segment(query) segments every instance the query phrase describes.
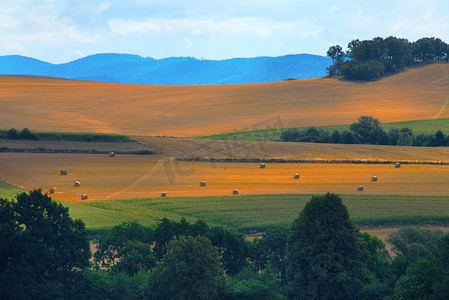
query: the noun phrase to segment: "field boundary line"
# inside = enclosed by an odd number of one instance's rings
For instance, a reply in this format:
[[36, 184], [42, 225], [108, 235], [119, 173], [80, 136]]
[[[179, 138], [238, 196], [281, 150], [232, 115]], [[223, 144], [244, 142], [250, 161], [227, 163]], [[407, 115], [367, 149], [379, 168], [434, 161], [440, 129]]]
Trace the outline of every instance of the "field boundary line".
[[212, 162], [235, 163], [262, 163], [260, 162], [269, 163], [310, 163], [333, 164], [393, 164], [397, 163], [406, 164], [413, 164], [436, 165], [449, 165], [449, 162], [443, 161], [420, 161], [398, 160], [355, 160], [335, 159], [331, 160], [315, 159], [300, 159], [296, 160], [280, 159], [260, 159], [256, 158], [252, 159], [248, 159], [242, 158], [243, 159], [223, 158], [176, 158], [180, 161], [205, 162]]

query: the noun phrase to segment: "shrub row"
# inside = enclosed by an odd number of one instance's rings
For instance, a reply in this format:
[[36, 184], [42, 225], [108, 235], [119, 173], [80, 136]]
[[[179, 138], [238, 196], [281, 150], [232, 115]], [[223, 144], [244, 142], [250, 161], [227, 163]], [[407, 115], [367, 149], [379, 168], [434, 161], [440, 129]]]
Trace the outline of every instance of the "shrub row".
[[56, 141], [66, 141], [89, 142], [113, 142], [118, 143], [131, 142], [135, 142], [129, 136], [121, 135], [110, 134], [96, 133], [69, 133], [47, 132], [33, 132], [26, 128], [20, 131], [19, 131], [14, 128], [7, 130], [0, 130], [0, 139], [13, 140], [33, 140]]

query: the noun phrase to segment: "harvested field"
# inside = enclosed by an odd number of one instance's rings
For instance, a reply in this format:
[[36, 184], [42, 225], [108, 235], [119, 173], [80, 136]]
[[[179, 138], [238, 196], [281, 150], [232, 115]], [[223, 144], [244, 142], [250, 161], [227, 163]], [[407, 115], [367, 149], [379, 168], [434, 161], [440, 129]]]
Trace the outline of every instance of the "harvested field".
[[405, 71], [378, 81], [362, 83], [323, 78], [258, 84], [201, 86], [151, 86], [75, 81], [58, 79], [0, 76], [0, 128], [28, 128], [38, 131], [95, 132], [144, 135], [195, 136], [226, 132], [262, 129], [271, 125], [273, 117], [281, 121], [283, 127], [349, 124], [355, 121], [361, 114], [373, 116], [383, 122], [427, 119], [437, 116], [441, 118], [448, 117], [449, 111], [442, 109], [449, 95], [449, 64], [435, 64]]
[[173, 138], [132, 137], [147, 144], [169, 156], [180, 158], [195, 158], [208, 159], [212, 158], [221, 159], [260, 159], [301, 160], [357, 160], [384, 161], [437, 162], [449, 162], [449, 147], [410, 147], [366, 145], [323, 144], [311, 143], [281, 142], [244, 141], [224, 140], [206, 140]]
[[58, 153], [109, 153], [113, 150], [115, 153], [126, 154], [149, 153], [155, 152], [153, 148], [147, 144], [135, 142], [114, 143], [112, 142], [85, 142], [63, 141], [41, 141], [19, 140], [6, 140], [0, 139], [0, 152], [25, 152]]
[[[391, 164], [378, 165], [360, 164], [308, 164], [272, 163], [266, 164], [266, 168], [260, 169], [259, 163], [228, 163], [182, 162], [162, 156], [138, 156], [134, 155], [118, 156], [112, 159], [106, 155], [76, 154], [42, 154], [20, 153], [1, 153], [0, 158], [0, 177], [7, 182], [23, 189], [41, 188], [45, 191], [55, 187], [54, 198], [72, 202], [81, 202], [80, 198], [83, 193], [88, 195], [88, 201], [96, 200], [158, 197], [165, 191], [168, 197], [181, 196], [201, 196], [232, 195], [233, 189], [238, 189], [239, 195], [260, 194], [303, 194], [333, 192], [341, 194], [357, 193], [387, 195], [448, 195], [447, 182], [449, 175], [449, 165], [404, 165], [398, 169]], [[58, 175], [61, 169], [68, 170], [68, 175], [64, 176]], [[83, 183], [79, 188], [72, 187], [75, 180]], [[359, 185], [364, 185], [364, 192], [356, 192]], [[299, 180], [292, 179], [295, 172], [301, 176]], [[377, 182], [370, 181], [373, 174], [379, 178]], [[207, 186], [201, 188], [200, 181], [207, 181]]]

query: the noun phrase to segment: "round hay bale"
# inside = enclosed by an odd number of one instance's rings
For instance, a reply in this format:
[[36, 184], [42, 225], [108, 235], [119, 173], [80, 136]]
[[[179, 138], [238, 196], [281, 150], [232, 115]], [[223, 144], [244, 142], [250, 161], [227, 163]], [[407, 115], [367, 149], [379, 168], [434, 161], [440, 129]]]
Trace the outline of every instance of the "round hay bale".
[[395, 164], [395, 168], [400, 168], [401, 167], [401, 163], [400, 162], [396, 162]]
[[65, 170], [61, 170], [60, 173], [60, 175], [66, 175], [69, 173]]
[[50, 188], [49, 190], [49, 194], [55, 194], [55, 189], [54, 188]]
[[363, 186], [358, 186], [357, 189], [359, 191], [363, 191]]
[[206, 181], [201, 181], [200, 184], [200, 186], [206, 186]]
[[79, 187], [80, 186], [80, 182], [79, 181], [75, 181], [74, 186], [75, 187]]
[[162, 192], [161, 195], [161, 197], [166, 197], [166, 192]]
[[261, 163], [260, 166], [261, 169], [265, 168], [265, 164], [263, 163]]
[[238, 193], [239, 193], [237, 189], [234, 189], [233, 191], [233, 195], [238, 195]]
[[109, 154], [109, 157], [115, 157], [115, 153], [111, 151]]
[[81, 200], [87, 200], [88, 198], [87, 194], [83, 194], [82, 196], [81, 194]]
[[377, 182], [378, 179], [377, 176], [372, 176], [371, 181], [373, 182]]
[[294, 174], [294, 179], [299, 179], [300, 177], [300, 175], [298, 174]]

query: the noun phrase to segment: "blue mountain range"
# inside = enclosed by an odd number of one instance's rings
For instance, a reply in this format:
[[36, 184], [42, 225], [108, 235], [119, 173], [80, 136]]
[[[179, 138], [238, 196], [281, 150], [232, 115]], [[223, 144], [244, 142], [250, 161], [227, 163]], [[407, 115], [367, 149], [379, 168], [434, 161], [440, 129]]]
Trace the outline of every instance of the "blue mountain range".
[[137, 55], [125, 54], [96, 54], [63, 64], [54, 64], [23, 56], [15, 55], [0, 56], [0, 74], [45, 76], [81, 80], [122, 83], [162, 85], [191, 85], [256, 83], [278, 81], [289, 79], [301, 79], [321, 77], [326, 75], [326, 69], [331, 63], [330, 58], [316, 55], [304, 54], [289, 55], [274, 57], [237, 58], [222, 60], [214, 60], [198, 59], [190, 57], [174, 57], [161, 59], [145, 58]]

